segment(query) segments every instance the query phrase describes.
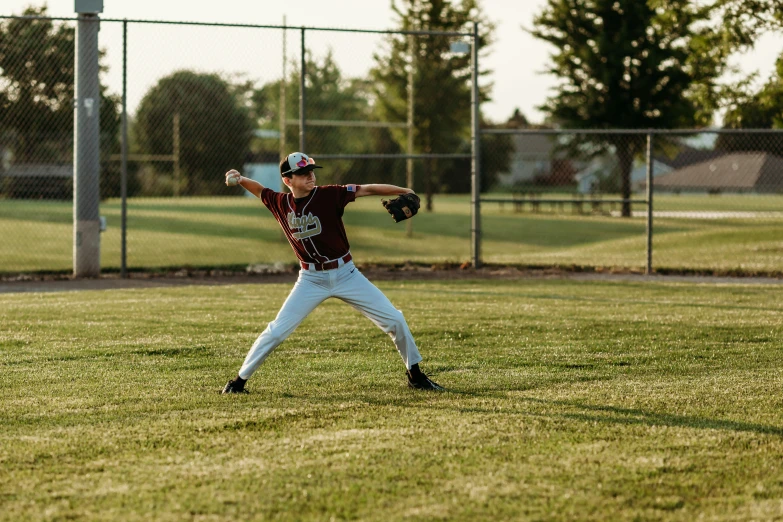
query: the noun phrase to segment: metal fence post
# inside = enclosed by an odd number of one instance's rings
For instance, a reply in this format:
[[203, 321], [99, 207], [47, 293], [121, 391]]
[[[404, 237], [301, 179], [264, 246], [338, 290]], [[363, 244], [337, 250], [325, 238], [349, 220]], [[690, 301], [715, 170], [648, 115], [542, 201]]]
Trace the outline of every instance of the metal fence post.
[[122, 99], [121, 132], [121, 245], [121, 278], [127, 278], [127, 179], [128, 145], [127, 99], [127, 19], [124, 19], [123, 26]]
[[476, 268], [481, 268], [481, 249], [480, 200], [480, 116], [479, 107], [480, 101], [478, 83], [479, 79], [478, 68], [478, 51], [479, 43], [478, 22], [474, 22], [473, 26], [471, 70], [472, 87], [471, 92], [471, 199], [471, 209], [472, 213], [471, 226], [472, 265]]
[[100, 221], [99, 217], [100, 125], [99, 109], [100, 101], [98, 35], [100, 24], [99, 15], [92, 13], [80, 13], [77, 21], [75, 64], [76, 78], [74, 112], [74, 139], [73, 238], [73, 276], [78, 277], [97, 277], [100, 273]]
[[283, 20], [282, 41], [282, 73], [280, 85], [279, 129], [280, 135], [279, 144], [279, 155], [280, 159], [286, 156], [286, 87], [287, 83], [286, 64], [286, 16], [284, 15]]
[[[279, 130], [280, 134], [279, 141], [279, 159], [280, 161], [287, 156], [287, 138], [286, 134], [287, 130], [287, 101], [286, 103], [287, 91], [287, 20], [286, 15], [283, 16], [282, 40], [282, 68], [280, 86], [279, 119]], [[284, 243], [287, 242], [285, 231], [280, 227], [279, 236], [279, 240]], [[277, 190], [281, 191], [285, 191], [286, 187], [281, 178], [278, 183]]]
[[299, 103], [300, 135], [299, 152], [305, 152], [305, 104], [306, 100], [305, 95], [306, 56], [305, 49], [305, 28], [301, 26], [301, 54], [300, 59], [301, 63], [300, 70], [300, 90]]
[[[408, 47], [410, 59], [411, 60], [407, 79], [408, 86], [407, 99], [408, 104], [407, 111], [407, 155], [413, 155], [414, 143], [414, 76], [415, 56], [414, 35], [408, 35]], [[413, 158], [406, 158], [406, 187], [413, 189], [414, 181], [414, 167]], [[408, 219], [406, 226], [406, 231], [407, 237], [413, 237], [413, 219]]]
[[647, 240], [647, 256], [645, 274], [650, 276], [653, 272], [652, 261], [652, 250], [653, 246], [652, 242], [653, 230], [653, 150], [654, 143], [653, 138], [654, 133], [650, 130], [647, 136], [647, 170], [646, 174], [647, 192], [646, 196], [647, 202], [647, 222], [646, 226]]

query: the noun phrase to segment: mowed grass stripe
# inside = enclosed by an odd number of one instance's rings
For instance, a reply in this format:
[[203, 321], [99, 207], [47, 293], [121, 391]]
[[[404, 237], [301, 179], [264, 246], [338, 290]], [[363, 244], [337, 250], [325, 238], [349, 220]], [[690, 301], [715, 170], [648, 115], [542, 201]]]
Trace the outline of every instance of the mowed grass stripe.
[[782, 516], [783, 403], [780, 396], [783, 365], [783, 322], [778, 285], [588, 282], [549, 280], [437, 282], [382, 282], [379, 286], [405, 314], [425, 357], [425, 367], [450, 393], [420, 394], [406, 389], [400, 359], [388, 338], [346, 304], [328, 300], [270, 357], [248, 384], [251, 396], [225, 397], [216, 393], [240, 364], [249, 346], [285, 300], [291, 285], [197, 287], [1, 296], [0, 353], [2, 402], [0, 519], [260, 519], [303, 520], [344, 519], [437, 519], [462, 520], [533, 519], [770, 519]]
[[[261, 263], [293, 263], [294, 258], [277, 225], [260, 202], [249, 198], [141, 198], [128, 201], [128, 262], [131, 269], [191, 266], [238, 266]], [[482, 208], [482, 257], [486, 263], [579, 265], [642, 268], [646, 262], [645, 219], [623, 219], [597, 215], [515, 213], [507, 206], [487, 203]], [[380, 206], [380, 198], [363, 198], [347, 207], [344, 218], [355, 259], [367, 263], [461, 263], [470, 259], [470, 202], [465, 196], [438, 196], [435, 201], [435, 213], [421, 211], [413, 221], [414, 237], [406, 237], [406, 225], [394, 223]], [[656, 218], [654, 230], [654, 265], [663, 269], [732, 270], [769, 273], [783, 271], [783, 244], [780, 233], [783, 218], [733, 219], [716, 220]], [[72, 265], [72, 207], [66, 202], [3, 201], [0, 207], [0, 227], [5, 241], [0, 253], [0, 272], [23, 272], [70, 269]], [[783, 197], [754, 195], [709, 197], [668, 195], [656, 198], [656, 208], [663, 210], [768, 210], [783, 207]], [[102, 236], [102, 267], [116, 269], [120, 266], [120, 203], [110, 199], [102, 204], [100, 212], [108, 218], [108, 230]]]

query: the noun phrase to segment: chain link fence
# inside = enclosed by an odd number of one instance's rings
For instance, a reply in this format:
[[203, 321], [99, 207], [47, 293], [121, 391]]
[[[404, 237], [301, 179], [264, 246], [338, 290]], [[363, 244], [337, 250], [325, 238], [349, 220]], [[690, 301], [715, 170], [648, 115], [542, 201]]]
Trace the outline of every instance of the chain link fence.
[[[577, 131], [534, 129], [484, 129], [482, 138], [488, 154], [511, 147], [509, 166], [494, 177], [484, 176], [485, 190], [482, 199], [483, 259], [488, 262], [525, 264], [538, 266], [571, 265], [597, 267], [652, 268], [657, 271], [713, 271], [729, 273], [783, 273], [783, 236], [779, 231], [783, 221], [783, 131], [745, 130], [676, 131], [672, 130]], [[486, 137], [496, 139], [494, 147], [486, 142]], [[652, 176], [652, 191], [648, 194], [648, 178]]]
[[[752, 132], [654, 132], [649, 163], [647, 131], [602, 132], [484, 129], [480, 134], [481, 212], [474, 217], [471, 193], [474, 82], [471, 29], [446, 33], [348, 31], [311, 28], [107, 20], [100, 21], [100, 215], [108, 225], [101, 235], [101, 266], [104, 271], [265, 267], [295, 262], [276, 222], [258, 201], [223, 185], [223, 173], [233, 167], [271, 187], [282, 191], [277, 165], [282, 154], [303, 149], [327, 168], [318, 171], [319, 183], [387, 183], [412, 187], [422, 196], [423, 209], [415, 219], [396, 226], [381, 207], [379, 198], [362, 198], [347, 209], [344, 217], [355, 258], [361, 263], [461, 263], [475, 258], [472, 234], [481, 234], [482, 261], [540, 266], [565, 265], [643, 268], [652, 260], [656, 270], [677, 269], [776, 272], [783, 270], [780, 228], [783, 134]], [[71, 270], [73, 262], [74, 66], [76, 21], [68, 19], [5, 17], [0, 24], [0, 221], [4, 246], [0, 253], [0, 274]], [[654, 180], [652, 243], [648, 243], [646, 164], [651, 163]]]
[[[108, 226], [100, 238], [102, 270], [146, 270], [294, 264], [294, 257], [269, 212], [256, 200], [223, 184], [223, 173], [232, 167], [272, 188], [282, 190], [278, 167], [280, 156], [302, 148], [326, 167], [318, 173], [320, 183], [387, 183], [415, 187], [422, 195], [470, 190], [471, 33], [348, 31], [315, 28], [104, 20], [100, 22], [101, 75], [100, 214]], [[1, 30], [23, 43], [15, 54], [3, 51], [0, 66], [1, 89], [14, 111], [3, 118], [2, 165], [0, 172], [0, 227], [7, 242], [0, 257], [0, 272], [69, 271], [73, 261], [74, 41], [77, 25], [75, 20], [33, 17], [5, 17]], [[420, 220], [415, 232], [404, 225], [394, 226], [376, 198], [355, 203], [345, 215], [355, 257], [364, 262], [445, 261], [469, 258], [469, 240], [455, 242], [438, 232], [440, 215]], [[450, 234], [469, 229], [469, 201], [445, 199], [441, 209], [456, 213]], [[41, 56], [40, 70], [31, 75], [17, 75], [32, 51]], [[36, 92], [42, 82], [57, 86], [57, 95]], [[123, 150], [123, 99], [127, 108], [127, 136]], [[438, 104], [448, 97], [450, 113], [439, 115]], [[455, 161], [469, 170], [453, 175]], [[445, 247], [433, 249], [432, 235]], [[57, 49], [59, 61], [45, 60]], [[48, 131], [46, 138], [34, 133]]]

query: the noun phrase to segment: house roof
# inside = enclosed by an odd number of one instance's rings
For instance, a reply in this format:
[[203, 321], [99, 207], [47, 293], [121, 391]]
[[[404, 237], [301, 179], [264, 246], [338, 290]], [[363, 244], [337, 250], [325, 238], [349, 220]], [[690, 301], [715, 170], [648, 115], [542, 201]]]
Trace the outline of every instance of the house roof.
[[783, 158], [767, 153], [732, 153], [710, 160], [704, 161], [681, 168], [655, 178], [654, 187], [662, 189], [688, 189], [695, 190], [706, 189], [749, 190], [753, 189], [762, 190], [783, 190]]
[[553, 136], [540, 134], [518, 134], [513, 136], [513, 141], [515, 149], [515, 154], [522, 156], [536, 156], [549, 157], [554, 147], [555, 142]]
[[674, 169], [678, 169], [702, 162], [713, 160], [726, 155], [728, 153], [724, 150], [706, 149], [698, 149], [690, 147], [685, 147], [673, 158], [669, 158], [661, 154], [656, 154], [655, 159], [669, 166]]

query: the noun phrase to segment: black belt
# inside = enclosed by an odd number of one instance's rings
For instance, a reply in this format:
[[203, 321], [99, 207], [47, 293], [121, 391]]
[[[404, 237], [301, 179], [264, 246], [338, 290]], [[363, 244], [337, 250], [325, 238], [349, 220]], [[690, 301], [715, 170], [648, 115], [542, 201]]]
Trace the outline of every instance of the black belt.
[[349, 253], [339, 259], [323, 263], [310, 263], [300, 262], [301, 267], [306, 270], [310, 270], [310, 265], [313, 265], [315, 271], [331, 270], [339, 267], [340, 266], [339, 262], [342, 258], [343, 264], [350, 262], [353, 256]]

